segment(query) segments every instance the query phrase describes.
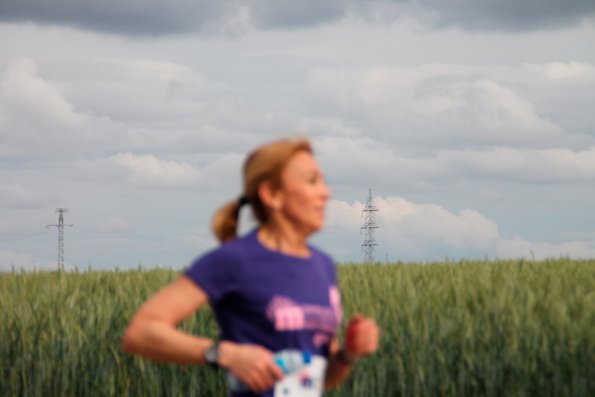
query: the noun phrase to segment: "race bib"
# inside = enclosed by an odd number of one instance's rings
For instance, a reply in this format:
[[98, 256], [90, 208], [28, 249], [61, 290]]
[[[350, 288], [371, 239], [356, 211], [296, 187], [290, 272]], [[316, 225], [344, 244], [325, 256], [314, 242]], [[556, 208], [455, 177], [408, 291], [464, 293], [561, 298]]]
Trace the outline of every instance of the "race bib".
[[284, 378], [275, 384], [274, 393], [274, 397], [321, 397], [324, 384], [327, 361], [324, 357], [297, 350], [285, 350], [275, 354], [275, 361], [281, 367], [285, 374]]
[[[292, 349], [288, 349], [276, 353], [274, 357], [276, 364], [284, 371], [285, 377], [276, 383], [274, 389], [274, 397], [320, 397], [323, 391], [327, 361], [323, 356], [312, 355], [308, 352]], [[245, 391], [249, 390], [248, 386], [235, 377], [231, 372], [226, 372], [227, 384], [231, 391]]]

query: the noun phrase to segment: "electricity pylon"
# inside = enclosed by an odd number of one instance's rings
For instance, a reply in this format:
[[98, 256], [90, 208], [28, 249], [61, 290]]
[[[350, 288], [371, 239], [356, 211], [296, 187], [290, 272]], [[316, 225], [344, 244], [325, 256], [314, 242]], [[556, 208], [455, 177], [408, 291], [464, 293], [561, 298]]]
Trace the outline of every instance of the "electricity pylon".
[[364, 223], [360, 229], [360, 234], [363, 230], [364, 236], [364, 240], [361, 245], [364, 252], [364, 263], [371, 263], [375, 262], [374, 255], [375, 257], [375, 247], [378, 245], [375, 240], [375, 229], [379, 228], [375, 222], [375, 214], [378, 210], [374, 203], [371, 189], [369, 189], [368, 197], [365, 205], [362, 211], [362, 215], [364, 218]]
[[54, 211], [59, 213], [59, 217], [58, 224], [50, 225], [46, 225], [46, 229], [50, 227], [58, 227], [58, 271], [64, 271], [64, 226], [72, 227], [74, 224], [64, 224], [63, 214], [69, 210], [63, 208], [59, 208]]

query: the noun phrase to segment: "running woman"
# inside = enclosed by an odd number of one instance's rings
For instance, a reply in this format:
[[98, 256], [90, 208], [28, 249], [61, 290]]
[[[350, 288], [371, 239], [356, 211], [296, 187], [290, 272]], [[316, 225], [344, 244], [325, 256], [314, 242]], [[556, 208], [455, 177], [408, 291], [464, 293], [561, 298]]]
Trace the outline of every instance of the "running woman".
[[[345, 345], [340, 347], [335, 334], [342, 321], [340, 293], [337, 284], [335, 264], [328, 255], [308, 243], [309, 236], [323, 228], [326, 206], [330, 193], [308, 140], [287, 140], [273, 141], [258, 148], [248, 155], [243, 168], [243, 193], [240, 198], [223, 205], [213, 217], [213, 231], [222, 245], [194, 260], [181, 276], [152, 296], [134, 315], [122, 339], [123, 351], [161, 362], [192, 363], [220, 368], [225, 372], [230, 392], [233, 397], [246, 396], [320, 396], [323, 390], [331, 388], [346, 379], [355, 363], [362, 357], [374, 353], [378, 348], [379, 328], [374, 320], [358, 314], [350, 319], [346, 328]], [[221, 333], [216, 340], [184, 333], [176, 328], [178, 324], [208, 303], [212, 307]], [[237, 236], [239, 211], [243, 205], [249, 205], [259, 226], [242, 237]]]

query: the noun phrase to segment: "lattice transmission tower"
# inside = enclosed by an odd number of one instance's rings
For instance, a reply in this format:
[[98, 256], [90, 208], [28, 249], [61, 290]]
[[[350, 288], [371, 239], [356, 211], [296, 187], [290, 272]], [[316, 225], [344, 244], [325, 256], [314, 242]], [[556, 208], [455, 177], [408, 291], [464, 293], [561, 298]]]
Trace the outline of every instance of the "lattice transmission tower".
[[64, 226], [72, 227], [74, 224], [64, 224], [64, 218], [63, 214], [69, 210], [63, 208], [59, 208], [54, 211], [59, 213], [59, 217], [58, 224], [50, 225], [46, 225], [46, 229], [50, 227], [58, 227], [58, 271], [64, 271]]
[[378, 210], [373, 201], [372, 191], [370, 188], [369, 191], [366, 203], [362, 211], [362, 215], [364, 218], [364, 222], [359, 231], [364, 234], [364, 240], [361, 245], [364, 252], [364, 263], [371, 263], [375, 262], [375, 248], [377, 245], [375, 238], [375, 230], [379, 228], [375, 222], [375, 215]]

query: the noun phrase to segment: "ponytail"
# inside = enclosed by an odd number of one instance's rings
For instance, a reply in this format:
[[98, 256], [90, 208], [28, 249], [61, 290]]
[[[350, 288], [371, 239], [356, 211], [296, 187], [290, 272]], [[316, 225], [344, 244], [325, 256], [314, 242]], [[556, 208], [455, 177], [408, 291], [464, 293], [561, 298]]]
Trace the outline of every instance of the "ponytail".
[[237, 231], [239, 212], [242, 206], [248, 202], [243, 195], [240, 199], [231, 201], [219, 208], [213, 217], [212, 224], [212, 229], [214, 234], [221, 244], [237, 237]]

